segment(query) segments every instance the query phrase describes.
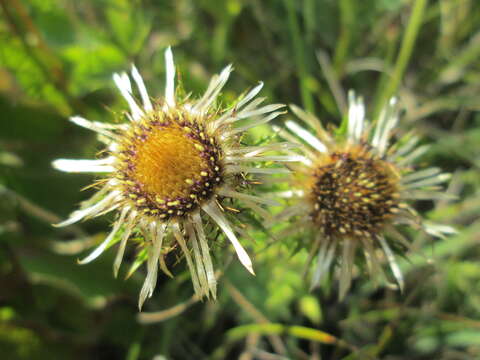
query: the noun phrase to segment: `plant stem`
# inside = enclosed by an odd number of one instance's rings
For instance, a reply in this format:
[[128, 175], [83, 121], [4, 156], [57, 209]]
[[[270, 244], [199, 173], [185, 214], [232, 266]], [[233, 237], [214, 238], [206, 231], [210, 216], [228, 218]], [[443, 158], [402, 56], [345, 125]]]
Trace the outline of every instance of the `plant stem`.
[[405, 34], [402, 41], [398, 57], [395, 64], [391, 78], [376, 105], [373, 119], [377, 119], [382, 109], [390, 99], [397, 91], [411, 56], [414, 45], [417, 38], [422, 21], [425, 8], [428, 0], [414, 0], [413, 8]]
[[292, 44], [294, 55], [296, 71], [300, 81], [300, 88], [303, 107], [310, 112], [314, 112], [314, 106], [313, 97], [309, 88], [308, 87], [308, 65], [305, 56], [305, 51], [304, 44], [300, 30], [295, 9], [295, 2], [292, 0], [283, 0], [287, 11], [288, 19], [288, 27], [290, 31], [292, 39]]

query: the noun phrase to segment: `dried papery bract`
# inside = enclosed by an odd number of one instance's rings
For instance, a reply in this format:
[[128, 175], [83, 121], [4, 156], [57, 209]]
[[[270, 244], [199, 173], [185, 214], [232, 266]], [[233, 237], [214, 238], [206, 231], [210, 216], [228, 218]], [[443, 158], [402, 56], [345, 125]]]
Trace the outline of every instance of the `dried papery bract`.
[[[120, 242], [114, 265], [114, 274], [118, 273], [129, 240], [133, 235], [144, 237], [143, 245], [147, 267], [147, 275], [139, 296], [139, 307], [152, 295], [156, 284], [159, 268], [170, 274], [165, 264], [164, 255], [175, 247], [182, 252], [189, 268], [195, 292], [201, 297], [216, 298], [216, 280], [210, 251], [212, 243], [202, 227], [207, 219], [218, 227], [233, 246], [240, 261], [247, 270], [253, 274], [252, 261], [238, 239], [236, 227], [224, 211], [221, 203], [235, 198], [243, 206], [257, 212], [259, 216], [265, 215], [265, 199], [251, 194], [242, 193], [243, 189], [239, 187], [238, 176], [248, 176], [259, 173], [284, 173], [286, 169], [279, 167], [259, 168], [257, 163], [270, 162], [297, 161], [298, 155], [276, 155], [268, 153], [282, 151], [289, 145], [282, 143], [248, 148], [240, 144], [240, 137], [249, 129], [268, 122], [284, 112], [282, 104], [261, 105], [264, 99], [256, 97], [262, 88], [262, 82], [241, 97], [230, 108], [218, 108], [217, 99], [232, 70], [228, 65], [220, 74], [213, 76], [204, 95], [198, 99], [177, 97], [175, 93], [175, 69], [172, 52], [169, 47], [165, 52], [166, 70], [165, 97], [153, 101], [149, 96], [142, 78], [136, 68], [132, 66], [131, 74], [113, 74], [114, 81], [129, 106], [128, 121], [114, 125], [73, 117], [71, 121], [97, 133], [99, 140], [105, 144], [107, 156], [97, 160], [72, 160], [60, 159], [53, 162], [54, 167], [67, 172], [98, 172], [102, 177], [99, 190], [66, 220], [57, 226], [64, 226], [113, 211], [118, 214], [111, 231], [103, 243], [80, 263], [85, 264], [95, 259], [115, 242]], [[129, 78], [133, 78], [136, 92]], [[135, 96], [139, 92], [141, 104]], [[242, 120], [241, 126], [236, 125]]]
[[[425, 147], [415, 147], [419, 139], [410, 133], [395, 141], [391, 138], [399, 119], [397, 99], [392, 99], [382, 112], [377, 122], [372, 124], [366, 119], [363, 101], [351, 92], [349, 96], [349, 112], [344, 124], [332, 132], [326, 131], [316, 117], [293, 105], [291, 110], [304, 124], [291, 120], [286, 121], [286, 129], [275, 128], [279, 135], [299, 145], [303, 158], [299, 163], [290, 165], [292, 190], [277, 194], [289, 200], [289, 206], [276, 217], [277, 222], [291, 219], [292, 224], [285, 232], [304, 230], [311, 235], [304, 243], [309, 249], [311, 262], [316, 256], [316, 264], [311, 283], [312, 288], [317, 287], [324, 276], [336, 268], [339, 281], [339, 298], [343, 299], [350, 287], [357, 254], [362, 251], [369, 273], [386, 276], [382, 267], [383, 260], [387, 261], [399, 288], [403, 289], [403, 278], [394, 256], [394, 249], [409, 249], [410, 242], [395, 227], [400, 224], [407, 224], [430, 233], [434, 226], [417, 215], [409, 202], [419, 199], [429, 199], [450, 198], [447, 194], [441, 192], [440, 184], [448, 180], [449, 175], [436, 168], [416, 169], [413, 163], [426, 151]], [[444, 226], [434, 234], [439, 236], [455, 231], [450, 227]], [[391, 247], [394, 242], [400, 246]]]

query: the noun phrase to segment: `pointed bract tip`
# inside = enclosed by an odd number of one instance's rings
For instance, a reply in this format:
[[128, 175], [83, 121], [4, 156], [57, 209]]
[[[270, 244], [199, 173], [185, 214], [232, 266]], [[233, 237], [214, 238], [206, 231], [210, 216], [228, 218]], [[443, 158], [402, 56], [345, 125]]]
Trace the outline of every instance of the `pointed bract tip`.
[[71, 225], [72, 224], [77, 221], [71, 221], [72, 217], [69, 217], [69, 218], [61, 222], [53, 224], [51, 225], [57, 228], [59, 228]]
[[57, 159], [51, 162], [52, 167], [56, 169], [61, 170], [61, 166], [63, 161], [65, 160], [62, 159]]
[[171, 46], [168, 46], [165, 50], [164, 55], [166, 59], [173, 59], [173, 54]]
[[246, 269], [254, 276], [256, 276], [255, 272], [254, 272], [252, 264], [246, 265], [248, 264], [243, 264]]
[[77, 125], [82, 126], [87, 122], [83, 117], [79, 116], [71, 116], [70, 118], [69, 116], [69, 121], [70, 121]]
[[115, 83], [120, 82], [121, 82], [121, 77], [119, 73], [113, 73], [112, 77]]
[[227, 76], [234, 70], [233, 65], [234, 64], [228, 64], [221, 72], [220, 76], [224, 76], [228, 75]]
[[131, 65], [131, 72], [133, 76], [140, 76], [140, 74], [137, 68], [133, 62]]

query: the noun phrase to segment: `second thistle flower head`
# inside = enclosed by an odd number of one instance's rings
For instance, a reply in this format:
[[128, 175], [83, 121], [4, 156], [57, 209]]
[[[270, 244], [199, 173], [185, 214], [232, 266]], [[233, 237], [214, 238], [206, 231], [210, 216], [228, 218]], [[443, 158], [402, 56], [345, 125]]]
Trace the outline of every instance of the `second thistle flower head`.
[[[343, 299], [350, 286], [357, 250], [361, 249], [370, 272], [384, 274], [378, 250], [385, 256], [400, 289], [403, 285], [403, 278], [394, 256], [394, 250], [408, 248], [410, 243], [395, 226], [404, 224], [423, 229], [431, 234], [438, 235], [454, 231], [449, 227], [434, 225], [422, 220], [411, 206], [410, 201], [421, 199], [435, 199], [442, 198], [439, 185], [449, 179], [449, 174], [442, 173], [438, 168], [415, 169], [414, 163], [428, 148], [424, 146], [416, 146], [420, 138], [411, 134], [392, 142], [392, 135], [399, 119], [398, 106], [395, 99], [391, 99], [374, 125], [365, 119], [365, 109], [362, 99], [350, 93], [348, 115], [340, 128], [331, 133], [326, 131], [316, 117], [292, 105], [292, 110], [305, 124], [316, 131], [316, 136], [296, 122], [290, 120], [285, 123], [290, 132], [278, 130], [282, 136], [300, 145], [304, 157], [300, 165], [292, 166], [294, 190], [281, 193], [293, 202], [285, 211], [279, 214], [278, 219], [295, 218], [293, 229], [303, 228], [313, 234], [310, 243], [310, 260], [317, 255], [317, 265], [312, 280], [312, 287], [317, 286], [322, 277], [330, 271], [333, 264], [338, 264], [340, 287], [339, 296]], [[292, 133], [305, 142], [299, 141]]]
[[185, 256], [191, 275], [195, 292], [200, 296], [216, 297], [216, 281], [210, 251], [210, 238], [203, 225], [207, 221], [215, 224], [231, 242], [241, 263], [253, 274], [252, 262], [237, 238], [237, 227], [229, 219], [221, 204], [236, 198], [246, 207], [256, 210], [261, 214], [266, 212], [258, 205], [271, 204], [270, 200], [240, 192], [238, 177], [250, 174], [283, 172], [283, 169], [256, 167], [255, 162], [293, 160], [290, 156], [264, 156], [266, 152], [284, 149], [285, 144], [249, 147], [241, 146], [240, 137], [246, 130], [269, 121], [281, 114], [282, 104], [261, 105], [265, 98], [255, 98], [263, 86], [262, 82], [227, 109], [218, 108], [216, 101], [232, 70], [228, 65], [220, 74], [213, 77], [204, 95], [198, 99], [177, 98], [174, 85], [175, 71], [172, 53], [169, 47], [165, 52], [166, 70], [165, 98], [155, 101], [151, 100], [139, 72], [133, 66], [131, 74], [141, 99], [141, 105], [136, 99], [130, 78], [126, 73], [113, 75], [114, 81], [129, 106], [128, 121], [117, 125], [91, 121], [78, 117], [70, 118], [75, 123], [96, 132], [107, 149], [108, 156], [95, 160], [55, 160], [54, 167], [67, 172], [90, 172], [103, 174], [103, 179], [98, 182], [99, 190], [65, 221], [58, 226], [64, 226], [116, 210], [117, 218], [109, 235], [82, 263], [87, 263], [95, 259], [108, 247], [116, 242], [120, 242], [113, 272], [118, 273], [128, 239], [136, 233], [144, 237], [144, 246], [146, 250], [147, 276], [140, 294], [139, 307], [154, 291], [159, 267], [169, 274], [163, 258], [170, 249], [179, 248]]

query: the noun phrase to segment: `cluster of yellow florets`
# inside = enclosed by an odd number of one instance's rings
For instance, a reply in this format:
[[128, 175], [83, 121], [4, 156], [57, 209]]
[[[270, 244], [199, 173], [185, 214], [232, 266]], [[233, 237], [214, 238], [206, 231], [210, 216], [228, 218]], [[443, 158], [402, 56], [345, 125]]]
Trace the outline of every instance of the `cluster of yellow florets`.
[[177, 110], [171, 111], [153, 111], [132, 126], [121, 135], [120, 148], [115, 150], [114, 156], [118, 157], [116, 177], [120, 180], [121, 191], [125, 193], [129, 203], [143, 213], [162, 219], [183, 215], [194, 210], [201, 201], [210, 197], [216, 186], [222, 183], [223, 176], [221, 160], [222, 150], [216, 138], [207, 133], [205, 117], [200, 120], [195, 119], [188, 113]]

